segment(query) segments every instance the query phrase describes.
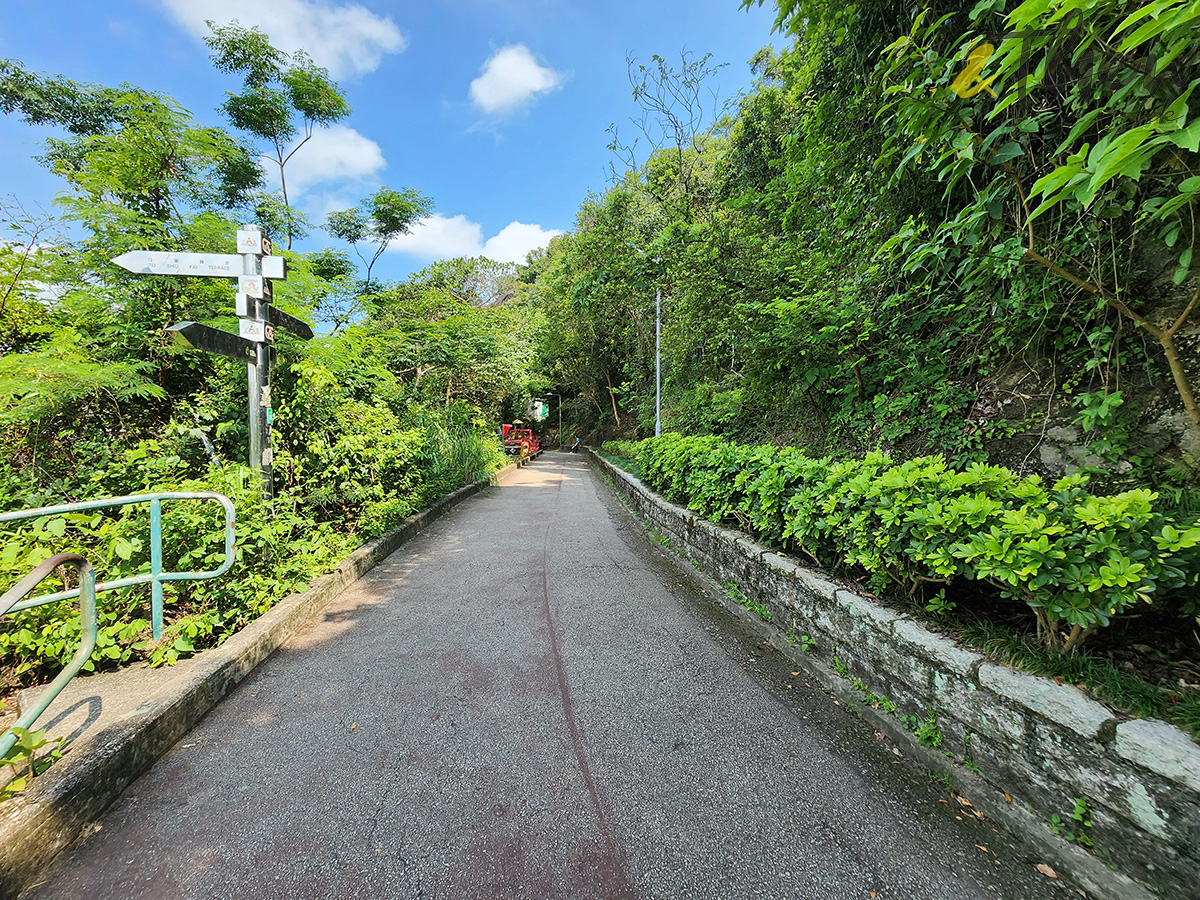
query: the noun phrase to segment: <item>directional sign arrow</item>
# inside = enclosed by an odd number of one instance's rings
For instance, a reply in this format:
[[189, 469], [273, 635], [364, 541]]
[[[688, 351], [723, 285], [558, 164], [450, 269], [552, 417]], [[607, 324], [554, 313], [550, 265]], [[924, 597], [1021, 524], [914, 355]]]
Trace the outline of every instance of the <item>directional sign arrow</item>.
[[304, 322], [272, 306], [266, 306], [266, 316], [269, 322], [276, 327], [288, 331], [304, 340], [311, 340], [314, 334], [310, 326]]
[[222, 254], [178, 253], [162, 251], [129, 251], [115, 258], [111, 261], [131, 272], [147, 274], [213, 277], [239, 277], [243, 271], [243, 257], [236, 254]]
[[254, 360], [256, 356], [255, 344], [237, 335], [195, 322], [186, 321], [166, 328], [167, 333], [185, 347], [215, 353], [240, 361]]

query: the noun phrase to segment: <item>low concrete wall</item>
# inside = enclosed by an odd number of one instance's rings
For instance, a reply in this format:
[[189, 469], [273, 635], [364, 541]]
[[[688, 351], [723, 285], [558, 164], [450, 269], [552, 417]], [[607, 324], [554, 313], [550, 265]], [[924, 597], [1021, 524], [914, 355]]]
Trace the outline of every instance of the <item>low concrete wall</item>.
[[[725, 603], [758, 628], [763, 636], [932, 769], [951, 769], [977, 808], [1005, 824], [1088, 890], [1104, 898], [1200, 897], [1200, 748], [1177, 727], [1158, 720], [1123, 720], [1072, 686], [1014, 671], [927, 629], [921, 624], [752, 541], [746, 535], [713, 524], [651, 492], [641, 481], [593, 453], [591, 457], [637, 514], [681, 556], [722, 585], [734, 584], [750, 602], [769, 610], [770, 624], [740, 604]], [[933, 712], [942, 742], [937, 750], [920, 744], [901, 718], [912, 715], [923, 721]], [[1094, 844], [1092, 854], [1054, 834], [1051, 816], [1059, 815], [1067, 832], [1084, 831]], [[1071, 819], [1076, 798], [1085, 798], [1092, 826], [1084, 829]]]
[[199, 653], [187, 678], [153, 694], [132, 713], [74, 742], [65, 756], [21, 794], [0, 805], [0, 898], [13, 898], [34, 881], [60, 851], [69, 846], [122, 791], [180, 739], [250, 672], [292, 636], [304, 629], [331, 600], [453, 506], [501, 480], [528, 460], [509, 465], [491, 477], [439, 499], [429, 508], [406, 519], [401, 526], [353, 551], [333, 572], [313, 580], [308, 590], [289, 596], [217, 648]]

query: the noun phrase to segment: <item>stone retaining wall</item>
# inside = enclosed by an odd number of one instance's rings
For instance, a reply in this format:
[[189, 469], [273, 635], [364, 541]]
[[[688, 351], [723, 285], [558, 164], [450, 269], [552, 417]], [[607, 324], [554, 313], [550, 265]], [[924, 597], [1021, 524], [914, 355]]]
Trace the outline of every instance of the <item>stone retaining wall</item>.
[[[1027, 841], [1055, 867], [1103, 898], [1200, 897], [1200, 748], [1177, 727], [1158, 720], [1123, 720], [1072, 686], [1014, 671], [927, 629], [923, 625], [752, 541], [746, 535], [712, 524], [654, 494], [637, 479], [593, 453], [592, 458], [640, 517], [681, 556], [722, 585], [734, 584], [750, 603], [769, 612], [769, 623], [757, 622], [763, 635], [931, 768], [951, 769], [976, 806]], [[934, 716], [941, 747], [923, 746], [905, 724]], [[1094, 844], [1091, 854], [1054, 833], [1051, 816], [1059, 815], [1067, 832], [1084, 832]], [[1076, 798], [1085, 798], [1092, 827], [1083, 829], [1072, 818]], [[735, 610], [750, 620], [757, 614], [739, 605]]]

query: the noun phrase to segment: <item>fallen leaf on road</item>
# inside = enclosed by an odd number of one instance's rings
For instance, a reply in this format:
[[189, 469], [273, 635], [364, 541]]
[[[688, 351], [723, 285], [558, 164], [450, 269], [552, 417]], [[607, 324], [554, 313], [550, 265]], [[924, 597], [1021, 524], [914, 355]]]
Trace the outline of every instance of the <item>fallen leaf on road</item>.
[[800, 675], [800, 672], [792, 672], [790, 673], [792, 677], [796, 677], [796, 676]]
[[967, 808], [971, 808], [972, 806], [971, 802], [964, 797], [958, 795], [954, 795], [960, 805]]
[[1010, 794], [1006, 792], [1004, 796], [1005, 802], [1010, 804], [1013, 802], [1012, 798]]
[[1049, 878], [1054, 879], [1058, 877], [1056, 872], [1050, 866], [1043, 863], [1044, 864], [1038, 864], [1036, 868], [1040, 873]]
[[978, 849], [985, 852], [990, 853], [992, 852], [986, 846], [975, 844], [974, 846]]
[[940, 798], [939, 798], [937, 802], [942, 803], [947, 803], [948, 801], [944, 799]]
[[354, 729], [357, 727], [356, 724], [357, 723], [352, 723], [349, 727], [350, 729]]
[[976, 818], [980, 820], [984, 820], [985, 818], [984, 814], [975, 809], [972, 809], [972, 813], [974, 814]]

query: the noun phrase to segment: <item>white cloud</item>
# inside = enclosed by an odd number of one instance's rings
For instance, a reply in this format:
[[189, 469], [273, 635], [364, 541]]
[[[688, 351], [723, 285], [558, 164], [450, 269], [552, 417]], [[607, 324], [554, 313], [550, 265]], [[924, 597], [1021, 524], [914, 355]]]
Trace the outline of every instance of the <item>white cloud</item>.
[[[351, 128], [341, 125], [334, 125], [328, 128], [316, 129], [311, 138], [296, 154], [287, 165], [285, 170], [290, 196], [297, 195], [306, 188], [321, 183], [369, 177], [385, 168], [387, 164], [379, 144]], [[278, 175], [278, 167], [266, 160], [263, 167], [274, 184]]]
[[353, 193], [346, 190], [344, 186], [338, 186], [328, 191], [312, 191], [305, 194], [303, 200], [303, 210], [310, 218], [313, 223], [322, 223], [331, 212], [348, 210], [357, 206], [360, 202], [363, 195], [370, 191], [360, 190]]
[[561, 234], [559, 230], [545, 230], [539, 225], [522, 223], [513, 221], [496, 235], [486, 241], [483, 250], [483, 255], [498, 262], [524, 262], [526, 256], [531, 250], [546, 246], [552, 238]]
[[319, 65], [328, 69], [334, 78], [374, 71], [380, 64], [384, 54], [404, 51], [407, 42], [391, 18], [377, 16], [362, 6], [354, 3], [337, 6], [311, 0], [161, 0], [164, 7], [183, 27], [201, 39], [211, 33], [205, 20], [226, 24], [235, 20], [245, 27], [257, 26], [267, 34], [274, 46], [289, 53], [302, 49]]
[[528, 251], [547, 245], [560, 231], [543, 229], [538, 225], [529, 225], [513, 221], [492, 238], [484, 240], [482, 227], [461, 214], [450, 217], [436, 214], [418, 222], [410, 232], [391, 240], [388, 249], [428, 261], [461, 257], [485, 256], [499, 262], [524, 262]]
[[483, 245], [482, 227], [460, 214], [452, 217], [435, 214], [418, 222], [409, 233], [394, 238], [389, 244], [389, 249], [427, 260], [477, 256], [481, 254]]
[[492, 55], [481, 68], [481, 75], [471, 82], [469, 94], [474, 104], [485, 113], [492, 115], [503, 115], [514, 111], [529, 101], [537, 94], [550, 92], [558, 88], [563, 80], [562, 74], [538, 64], [530, 50], [523, 45], [517, 44], [502, 48]]

